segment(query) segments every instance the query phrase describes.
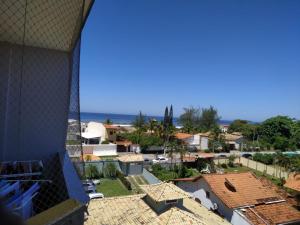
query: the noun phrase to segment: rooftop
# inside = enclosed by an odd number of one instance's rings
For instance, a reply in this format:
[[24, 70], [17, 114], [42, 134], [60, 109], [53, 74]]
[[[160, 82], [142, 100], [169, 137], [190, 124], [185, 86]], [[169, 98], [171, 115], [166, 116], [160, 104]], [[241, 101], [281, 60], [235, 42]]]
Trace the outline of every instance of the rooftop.
[[243, 137], [242, 135], [235, 133], [231, 133], [233, 134], [226, 133], [225, 136], [225, 140], [228, 141], [235, 141]]
[[251, 172], [246, 172], [242, 173], [238, 173], [218, 174], [209, 174], [203, 175], [203, 177], [210, 187], [213, 192], [222, 200], [222, 202], [230, 208], [234, 208], [243, 206], [254, 205], [266, 202], [276, 201], [281, 199], [278, 194], [264, 186], [261, 181], [256, 178]]
[[140, 186], [143, 191], [150, 197], [155, 201], [158, 202], [162, 201], [171, 200], [182, 199], [190, 197], [190, 195], [186, 192], [179, 188], [175, 185], [171, 183], [167, 183], [163, 182], [161, 183], [150, 185], [142, 185]]
[[244, 213], [246, 216], [248, 220], [250, 220], [253, 225], [263, 225], [267, 224], [270, 225], [281, 224], [289, 222], [296, 222], [296, 221], [300, 222], [300, 212], [290, 206], [285, 202], [280, 202], [278, 203], [257, 205], [257, 206], [249, 208], [246, 208]]
[[124, 154], [126, 155], [122, 155], [118, 157], [118, 160], [122, 162], [140, 162], [144, 161], [144, 159], [142, 154]]
[[189, 138], [193, 136], [192, 134], [184, 133], [176, 133], [175, 136], [177, 139], [181, 139], [180, 140]]
[[287, 182], [283, 185], [286, 187], [297, 191], [300, 192], [300, 174], [291, 173], [286, 181]]
[[184, 199], [184, 206], [189, 212], [183, 209], [179, 209], [178, 207], [173, 207], [166, 211], [158, 215], [143, 199], [145, 197], [144, 193], [139, 195], [133, 195], [122, 197], [117, 197], [92, 200], [88, 207], [89, 214], [88, 218], [85, 222], [85, 225], [95, 225], [93, 224], [102, 225], [120, 225], [118, 224], [127, 225], [141, 224], [146, 225], [146, 224], [157, 225], [165, 225], [170, 224], [175, 225], [194, 225], [192, 224], [205, 225], [229, 225], [229, 223], [220, 217], [209, 211], [198, 203], [191, 199]]
[[118, 126], [109, 124], [104, 124], [104, 127], [107, 129], [113, 129], [117, 130], [122, 129]]

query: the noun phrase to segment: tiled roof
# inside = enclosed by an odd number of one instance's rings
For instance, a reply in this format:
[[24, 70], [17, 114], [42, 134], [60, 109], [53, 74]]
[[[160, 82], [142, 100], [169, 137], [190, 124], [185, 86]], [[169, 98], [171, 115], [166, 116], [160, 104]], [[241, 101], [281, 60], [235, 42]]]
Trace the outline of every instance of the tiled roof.
[[150, 197], [156, 202], [170, 200], [181, 199], [190, 197], [190, 195], [186, 192], [179, 188], [175, 185], [171, 183], [167, 183], [163, 182], [161, 183], [150, 185], [140, 185], [141, 189]]
[[298, 221], [297, 225], [298, 224], [300, 223], [300, 212], [295, 209], [287, 204], [286, 202], [280, 202], [278, 203], [264, 204], [249, 208], [246, 208], [244, 213], [248, 220], [250, 220], [253, 225], [266, 225], [264, 224], [272, 225], [285, 223], [294, 221], [294, 222]]
[[192, 137], [193, 135], [192, 134], [184, 133], [176, 133], [175, 136], [177, 139], [182, 139], [180, 140], [185, 139]]
[[214, 155], [216, 154], [212, 153], [199, 152], [198, 155], [199, 158], [205, 158], [205, 159], [209, 158], [213, 158], [216, 156]]
[[160, 214], [158, 214], [143, 200], [144, 194], [139, 195], [133, 195], [122, 197], [117, 197], [98, 199], [90, 201], [88, 208], [89, 214], [85, 223], [85, 225], [139, 225], [139, 224], [146, 225], [191, 225], [195, 224], [202, 225], [229, 225], [229, 223], [213, 213], [209, 211], [198, 203], [191, 199], [184, 199], [184, 206], [189, 212], [183, 210], [176, 207], [174, 207]]
[[262, 184], [251, 172], [246, 172], [244, 173], [239, 173], [217, 174], [209, 174], [203, 175], [204, 180], [208, 183], [211, 189], [222, 201], [226, 205], [230, 208], [233, 208], [250, 205], [254, 205], [259, 203], [277, 200], [282, 199], [274, 191], [269, 189]]
[[291, 173], [286, 181], [287, 182], [283, 185], [286, 187], [297, 191], [300, 192], [300, 174]]
[[104, 124], [104, 127], [107, 129], [114, 129], [118, 130], [121, 128], [118, 126], [108, 124]]
[[183, 207], [184, 207], [191, 212], [196, 216], [202, 220], [205, 224], [215, 225], [219, 225], [224, 224], [230, 225], [230, 223], [228, 222], [223, 218], [217, 215], [213, 212], [209, 210], [203, 206], [201, 204], [190, 198], [186, 198], [184, 199], [183, 200]]
[[119, 145], [127, 146], [132, 145], [132, 142], [127, 140], [123, 141], [116, 141], [116, 144]]
[[[83, 157], [84, 161], [99, 161], [100, 159], [101, 158], [92, 154], [83, 154]], [[82, 156], [80, 156], [81, 161], [82, 160]]]
[[124, 162], [139, 162], [144, 161], [143, 156], [142, 154], [124, 154], [126, 155], [122, 155], [117, 158], [119, 161]]
[[201, 177], [202, 179], [202, 174], [194, 177], [182, 178], [173, 179], [172, 181], [177, 181], [190, 182], [194, 182], [200, 179]]
[[239, 135], [231, 134], [227, 133], [223, 136], [225, 136], [225, 140], [228, 141], [235, 141], [241, 138], [243, 138], [243, 136]]

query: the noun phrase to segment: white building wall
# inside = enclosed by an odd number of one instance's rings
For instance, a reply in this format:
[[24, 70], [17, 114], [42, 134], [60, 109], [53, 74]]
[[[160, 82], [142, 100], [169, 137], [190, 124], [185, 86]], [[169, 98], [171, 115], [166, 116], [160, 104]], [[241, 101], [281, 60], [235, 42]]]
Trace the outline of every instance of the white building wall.
[[200, 137], [200, 148], [201, 150], [205, 150], [208, 149], [208, 141], [209, 143], [208, 137]]
[[[229, 221], [231, 221], [233, 213], [233, 210], [229, 208], [225, 205], [222, 202], [211, 190], [211, 189], [208, 185], [203, 179], [199, 179], [198, 181], [192, 182], [178, 182], [177, 185], [179, 187], [187, 192], [189, 192], [194, 198], [198, 198], [201, 202], [202, 205], [208, 209], [211, 210], [213, 209], [215, 204], [216, 204], [218, 208], [217, 211]], [[209, 193], [209, 198], [206, 197], [206, 191], [210, 192]]]
[[117, 155], [117, 145], [115, 144], [101, 144], [99, 145], [92, 145], [93, 147], [93, 155], [98, 156], [112, 156]]
[[245, 216], [238, 212], [238, 210], [234, 210], [233, 213], [232, 219], [231, 219], [230, 223], [234, 225], [251, 225], [251, 224], [247, 219]]

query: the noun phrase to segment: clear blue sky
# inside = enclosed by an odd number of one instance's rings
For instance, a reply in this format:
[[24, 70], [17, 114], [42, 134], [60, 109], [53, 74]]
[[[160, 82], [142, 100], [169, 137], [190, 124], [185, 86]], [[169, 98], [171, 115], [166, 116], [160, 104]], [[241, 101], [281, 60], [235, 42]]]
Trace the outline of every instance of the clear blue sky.
[[83, 32], [81, 56], [81, 112], [95, 112], [135, 114], [140, 110], [149, 115], [162, 115], [166, 105], [173, 104], [175, 115], [180, 115], [183, 107], [192, 106], [207, 107], [211, 105], [217, 108], [222, 119], [231, 119], [240, 118], [258, 121], [280, 114], [300, 118], [300, 0], [258, 0], [238, 1], [188, 0], [96, 0]]

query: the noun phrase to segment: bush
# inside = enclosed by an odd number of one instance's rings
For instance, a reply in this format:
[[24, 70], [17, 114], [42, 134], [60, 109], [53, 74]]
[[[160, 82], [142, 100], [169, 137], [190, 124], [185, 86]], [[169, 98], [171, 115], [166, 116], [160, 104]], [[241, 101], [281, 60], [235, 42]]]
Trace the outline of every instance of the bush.
[[213, 152], [209, 149], [205, 149], [204, 152], [206, 153], [210, 153]]
[[267, 165], [271, 165], [272, 164], [274, 159], [274, 155], [273, 154], [269, 154], [255, 153], [253, 156], [253, 160], [256, 161], [263, 163]]
[[117, 169], [115, 164], [111, 162], [110, 162], [106, 164], [103, 170], [103, 173], [105, 177], [114, 178], [116, 177]]
[[107, 144], [111, 143], [107, 140], [105, 140], [100, 143], [102, 144]]
[[127, 180], [125, 176], [121, 171], [117, 170], [116, 173], [116, 175], [128, 190], [132, 190], [131, 183]]
[[221, 166], [221, 167], [225, 169], [228, 168], [228, 167], [226, 163], [222, 163]]
[[86, 170], [86, 174], [87, 178], [92, 179], [97, 179], [101, 177], [101, 175], [98, 170], [96, 166], [94, 165], [89, 164]]

